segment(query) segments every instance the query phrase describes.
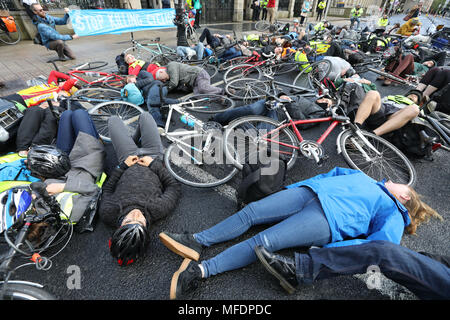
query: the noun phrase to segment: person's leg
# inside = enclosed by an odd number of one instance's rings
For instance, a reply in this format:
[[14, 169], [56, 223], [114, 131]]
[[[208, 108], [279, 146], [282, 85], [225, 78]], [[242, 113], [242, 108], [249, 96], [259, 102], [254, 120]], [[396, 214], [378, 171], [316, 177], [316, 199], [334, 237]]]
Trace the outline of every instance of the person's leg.
[[49, 107], [44, 110], [44, 117], [40, 125], [39, 130], [33, 139], [32, 145], [38, 145], [51, 144], [55, 138], [57, 134], [57, 125], [58, 127], [57, 121]]
[[381, 273], [390, 279], [406, 287], [421, 299], [450, 299], [450, 269], [443, 264], [428, 257], [404, 247], [385, 241], [372, 241], [366, 244], [351, 246], [345, 246], [333, 248], [311, 248], [307, 254], [295, 253], [295, 259], [297, 279], [299, 283], [311, 284], [313, 281], [331, 278], [336, 276], [345, 275], [363, 274], [369, 272], [370, 267], [377, 266]]
[[17, 151], [24, 151], [28, 150], [32, 143], [33, 139], [39, 130], [41, 123], [45, 116], [45, 110], [37, 106], [25, 109], [24, 115], [20, 124], [17, 132], [16, 143], [16, 147]]
[[194, 90], [194, 94], [213, 94], [222, 95], [224, 91], [223, 90], [222, 88], [213, 86], [210, 84], [211, 80], [209, 74], [204, 70], [203, 70], [199, 72], [195, 81]]
[[79, 109], [73, 111], [71, 119], [72, 121], [72, 126], [74, 130], [75, 136], [77, 136], [79, 132], [83, 132], [90, 135], [95, 138], [99, 140], [99, 136], [94, 124], [91, 118], [86, 110]]
[[187, 47], [181, 46], [177, 46], [176, 51], [177, 55], [182, 58], [186, 57], [187, 56], [187, 52], [186, 51]]
[[50, 41], [48, 44], [48, 48], [57, 52], [59, 59], [65, 59], [64, 52], [64, 41], [60, 40], [53, 40], [55, 41]]
[[373, 90], [366, 92], [366, 95], [358, 108], [356, 113], [354, 122], [361, 125], [372, 115], [376, 113], [380, 110], [381, 106], [381, 97], [378, 91]]
[[420, 82], [417, 88], [416, 89], [420, 91], [423, 91], [426, 87], [426, 86], [430, 85], [433, 79], [439, 74], [441, 69], [437, 67], [433, 67], [426, 72], [420, 81]]
[[387, 121], [377, 128], [372, 131], [379, 136], [391, 132], [400, 128], [413, 119], [419, 114], [420, 110], [417, 105], [413, 104], [414, 105], [409, 105], [389, 116]]
[[431, 80], [428, 85], [424, 92], [424, 95], [429, 96], [435, 91], [441, 89], [450, 82], [450, 70], [438, 68], [439, 69], [438, 71]]
[[134, 136], [136, 142], [136, 137], [139, 137], [141, 143], [139, 151], [139, 155], [149, 155], [154, 158], [158, 157], [163, 160], [163, 147], [157, 125], [154, 119], [151, 115], [147, 113], [142, 113], [139, 118], [139, 125]]
[[65, 110], [61, 115], [59, 120], [56, 144], [57, 147], [68, 154], [69, 154], [73, 147], [76, 137], [72, 124], [72, 118], [73, 110]]
[[133, 155], [137, 155], [138, 151], [138, 148], [132, 138], [128, 133], [128, 130], [122, 120], [117, 116], [111, 116], [108, 120], [108, 128], [110, 137], [116, 153], [118, 159], [120, 163], [124, 161], [128, 156]]
[[198, 61], [199, 60], [202, 60], [204, 55], [204, 44], [200, 42], [195, 46], [195, 48], [197, 56]]
[[245, 106], [237, 107], [227, 111], [220, 113], [215, 113], [213, 120], [223, 125], [227, 124], [231, 121], [240, 117], [250, 115], [263, 115], [266, 110], [265, 103], [265, 99], [259, 100], [251, 104]]
[[210, 228], [194, 234], [196, 241], [205, 246], [209, 246], [236, 238], [244, 233], [251, 227], [256, 225], [273, 223], [281, 221], [301, 211], [307, 205], [313, 201], [316, 197], [315, 193], [308, 188], [298, 188], [286, 189], [266, 197], [258, 201], [252, 202], [236, 213]]
[[272, 252], [287, 248], [298, 247], [323, 246], [331, 241], [331, 231], [325, 214], [317, 197], [305, 206], [302, 210], [249, 239], [233, 246], [211, 259], [205, 260], [201, 262], [204, 272], [204, 278], [224, 272], [241, 268], [257, 260], [254, 248], [257, 246], [262, 246]]
[[164, 127], [165, 125], [161, 115], [160, 108], [162, 104], [161, 98], [162, 90], [158, 84], [154, 84], [149, 90], [148, 95], [146, 101], [149, 113], [151, 114], [156, 123], [158, 127]]
[[71, 49], [67, 44], [68, 43], [64, 42], [63, 52], [65, 56], [66, 56], [71, 59], [76, 59], [75, 55]]
[[404, 57], [400, 57], [399, 63], [398, 65], [392, 73], [394, 75], [399, 76], [403, 76], [406, 74], [410, 74], [414, 69], [414, 57], [410, 54], [409, 54]]
[[357, 29], [359, 29], [360, 25], [360, 18], [356, 18], [357, 24]]
[[208, 28], [205, 28], [202, 33], [199, 39], [199, 42], [204, 42], [204, 41], [206, 37], [207, 45], [208, 43], [211, 47], [215, 47], [217, 44], [217, 39], [213, 36]]

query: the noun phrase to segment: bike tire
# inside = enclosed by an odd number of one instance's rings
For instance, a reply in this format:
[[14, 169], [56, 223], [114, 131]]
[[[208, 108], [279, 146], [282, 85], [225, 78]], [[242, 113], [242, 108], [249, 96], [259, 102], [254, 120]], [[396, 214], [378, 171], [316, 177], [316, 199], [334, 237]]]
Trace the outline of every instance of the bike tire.
[[241, 64], [228, 68], [223, 77], [224, 83], [227, 83], [236, 78], [247, 78], [256, 79], [258, 80], [262, 78], [263, 74], [262, 70], [257, 66], [253, 64]]
[[[235, 102], [231, 99], [225, 96], [218, 95], [212, 94], [195, 94], [183, 99], [182, 103], [183, 102], [192, 102], [189, 104], [184, 104], [183, 107], [188, 110], [193, 112], [215, 114], [224, 112], [231, 109], [235, 107]], [[197, 100], [202, 100], [204, 101], [193, 102]]]
[[58, 300], [54, 296], [43, 289], [39, 287], [34, 286], [21, 283], [8, 283], [4, 289], [4, 284], [0, 285], [0, 293], [5, 294], [2, 296], [0, 296], [0, 300]]
[[108, 123], [109, 117], [114, 115], [119, 117], [123, 121], [125, 125], [128, 129], [131, 136], [133, 135], [137, 127], [140, 114], [141, 114], [145, 111], [138, 106], [124, 101], [111, 101], [101, 103], [88, 110], [88, 112], [95, 126], [100, 137], [105, 141], [111, 141], [109, 136]]
[[[338, 143], [340, 147], [342, 155], [349, 166], [354, 169], [360, 170], [370, 177], [378, 181], [388, 179], [396, 183], [406, 184], [412, 187], [415, 185], [417, 177], [416, 171], [414, 167], [407, 157], [397, 148], [392, 144], [386, 140], [374, 134], [368, 132], [362, 131], [363, 136], [381, 153], [377, 156], [350, 128], [343, 133], [339, 137]], [[360, 150], [364, 150], [370, 158], [370, 160], [366, 159]]]
[[21, 31], [20, 27], [16, 22], [16, 27], [17, 31], [15, 32], [7, 32], [2, 30], [0, 33], [0, 41], [6, 44], [11, 45], [17, 44], [21, 39]]
[[120, 100], [122, 99], [120, 91], [112, 89], [105, 88], [99, 87], [92, 87], [90, 88], [85, 88], [78, 90], [71, 96], [67, 100], [67, 109], [70, 110], [72, 101], [77, 101], [86, 102], [93, 106], [100, 103], [104, 102]]
[[151, 59], [149, 63], [161, 65], [159, 66], [166, 66], [169, 62], [176, 61], [178, 57], [176, 53], [165, 53], [157, 55], [156, 55]]
[[276, 76], [290, 73], [294, 71], [299, 71], [300, 69], [300, 64], [297, 62], [285, 62], [270, 66], [274, 75]]
[[293, 82], [293, 85], [307, 88], [312, 89], [318, 89], [318, 81], [319, 83], [326, 77], [327, 77], [330, 72], [331, 68], [331, 64], [329, 60], [324, 59], [319, 61], [318, 61], [311, 64], [307, 67], [302, 70], [295, 78]]
[[[234, 166], [225, 163], [223, 156], [223, 145], [221, 135], [211, 136], [205, 133], [204, 134], [198, 133], [181, 138], [182, 142], [176, 141], [169, 145], [165, 153], [164, 158], [165, 166], [173, 177], [180, 182], [189, 186], [199, 188], [209, 188], [219, 186], [228, 182], [236, 175], [238, 171]], [[211, 138], [216, 147], [206, 153], [201, 151], [207, 142], [209, 136]], [[219, 151], [221, 161], [217, 162], [214, 159], [217, 151]], [[196, 159], [202, 160], [201, 164], [194, 163]], [[210, 155], [213, 159], [207, 159]]]
[[262, 32], [268, 30], [270, 27], [270, 23], [268, 21], [264, 20], [261, 20], [255, 23], [255, 29], [258, 31]]
[[287, 168], [291, 169], [295, 163], [298, 156], [299, 143], [297, 138], [291, 130], [285, 127], [280, 129], [281, 123], [271, 118], [256, 115], [258, 116], [247, 116], [239, 118], [229, 123], [224, 133], [224, 150], [227, 161], [231, 163], [241, 171], [244, 163], [256, 163], [254, 157], [258, 155], [260, 151], [267, 152], [267, 141], [270, 140], [274, 142], [271, 146], [270, 151], [274, 151], [276, 155], [283, 155], [287, 162]]
[[108, 62], [104, 61], [91, 61], [93, 62], [88, 62], [70, 67], [70, 70], [80, 70], [82, 71], [99, 69], [104, 67], [108, 65]]
[[151, 60], [156, 54], [152, 51], [149, 49], [145, 49], [145, 46], [141, 47], [130, 47], [123, 51], [124, 55], [130, 54], [134, 56], [137, 59], [145, 61], [151, 61]]
[[270, 88], [266, 82], [249, 78], [239, 78], [233, 80], [226, 84], [225, 88], [225, 92], [231, 97], [236, 99], [243, 100], [246, 102], [266, 97], [267, 93], [270, 92]]
[[225, 71], [230, 68], [236, 65], [246, 63], [247, 60], [249, 60], [249, 57], [246, 57], [242, 56], [240, 57], [236, 57], [232, 59], [228, 60], [225, 61], [220, 64], [218, 69], [220, 70], [218, 71]]

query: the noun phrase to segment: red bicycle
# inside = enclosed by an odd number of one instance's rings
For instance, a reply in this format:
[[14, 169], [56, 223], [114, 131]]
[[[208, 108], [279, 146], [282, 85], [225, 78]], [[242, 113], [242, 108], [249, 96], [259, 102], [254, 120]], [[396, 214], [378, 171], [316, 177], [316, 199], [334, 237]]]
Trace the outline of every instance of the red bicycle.
[[[349, 166], [361, 171], [376, 180], [389, 179], [395, 182], [414, 186], [416, 179], [416, 171], [407, 157], [391, 143], [374, 134], [361, 130], [353, 124], [340, 106], [340, 99], [334, 107], [327, 109], [327, 117], [303, 120], [293, 120], [284, 104], [289, 102], [272, 95], [272, 100], [266, 103], [267, 107], [284, 115], [286, 120], [280, 122], [271, 118], [262, 116], [245, 116], [232, 121], [226, 128], [224, 135], [224, 149], [227, 160], [242, 171], [243, 163], [253, 163], [258, 156], [261, 162], [268, 157], [277, 156], [283, 156], [287, 161], [288, 169], [292, 168], [295, 163], [299, 153], [321, 165], [327, 157], [322, 144], [332, 131], [340, 124], [342, 129], [336, 140], [338, 154], [342, 155]], [[316, 141], [304, 139], [300, 132], [299, 128], [302, 124], [323, 123], [326, 122], [331, 124]], [[342, 115], [337, 114], [338, 109], [342, 111]]]

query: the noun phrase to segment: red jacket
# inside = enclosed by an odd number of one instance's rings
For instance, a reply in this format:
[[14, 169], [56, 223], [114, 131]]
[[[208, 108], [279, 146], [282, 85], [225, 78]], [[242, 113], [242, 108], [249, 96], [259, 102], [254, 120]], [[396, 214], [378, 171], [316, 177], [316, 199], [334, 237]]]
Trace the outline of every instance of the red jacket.
[[276, 3], [276, 0], [269, 0], [267, 6], [267, 8], [270, 8], [275, 7]]

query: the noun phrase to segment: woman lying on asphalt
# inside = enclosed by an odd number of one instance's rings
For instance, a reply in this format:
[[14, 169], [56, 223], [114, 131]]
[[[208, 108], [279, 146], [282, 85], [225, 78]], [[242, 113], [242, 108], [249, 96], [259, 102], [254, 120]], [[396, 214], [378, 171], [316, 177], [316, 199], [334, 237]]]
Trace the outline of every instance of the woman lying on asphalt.
[[[256, 260], [254, 247], [261, 246], [272, 252], [286, 248], [315, 246], [336, 247], [367, 243], [374, 240], [383, 240], [399, 244], [404, 231], [413, 235], [418, 226], [432, 215], [442, 219], [440, 215], [420, 200], [416, 192], [408, 186], [387, 181], [377, 182], [356, 169], [338, 168], [286, 187], [286, 189], [255, 202], [251, 203], [238, 212], [223, 221], [208, 229], [194, 234], [177, 234], [166, 232], [160, 233], [160, 239], [169, 249], [185, 258], [179, 269], [173, 275], [170, 290], [170, 299], [180, 298], [197, 287], [199, 280], [228, 271], [244, 267]], [[236, 238], [244, 233], [252, 226], [261, 224], [274, 224], [253, 237], [229, 248], [213, 258], [196, 263], [199, 259], [203, 248]]]

